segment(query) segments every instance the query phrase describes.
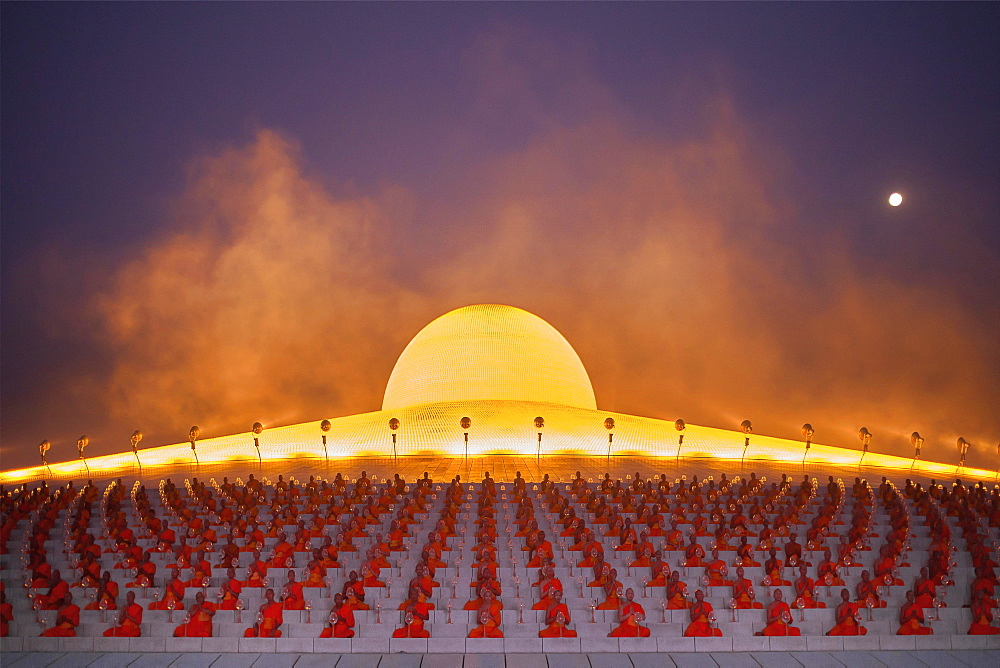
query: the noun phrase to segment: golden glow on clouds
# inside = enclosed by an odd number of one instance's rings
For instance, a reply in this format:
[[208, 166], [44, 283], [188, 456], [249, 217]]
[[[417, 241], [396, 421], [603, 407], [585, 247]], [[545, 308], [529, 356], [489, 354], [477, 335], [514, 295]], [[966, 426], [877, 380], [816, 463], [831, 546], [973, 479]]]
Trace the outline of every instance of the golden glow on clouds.
[[383, 411], [429, 403], [487, 400], [526, 401], [596, 409], [595, 395], [588, 375], [579, 357], [566, 339], [553, 327], [540, 317], [515, 307], [491, 304], [481, 304], [456, 309], [437, 318], [416, 334], [399, 357], [388, 381], [383, 402]]

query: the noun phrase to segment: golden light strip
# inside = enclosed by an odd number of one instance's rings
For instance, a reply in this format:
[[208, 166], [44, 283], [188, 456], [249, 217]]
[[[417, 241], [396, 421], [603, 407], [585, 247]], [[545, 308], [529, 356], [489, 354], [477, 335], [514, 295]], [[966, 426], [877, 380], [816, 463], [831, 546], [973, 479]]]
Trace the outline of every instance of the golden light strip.
[[[396, 435], [398, 455], [465, 455], [464, 431], [458, 423], [462, 417], [470, 417], [468, 455], [503, 454], [534, 456], [538, 453], [538, 431], [542, 432], [541, 455], [608, 455], [608, 432], [603, 423], [608, 416], [614, 419], [612, 455], [639, 455], [673, 459], [677, 453], [678, 432], [671, 421], [536, 402], [480, 401], [427, 404], [393, 411], [379, 411], [331, 419], [332, 426], [327, 435], [327, 452], [331, 458], [392, 455], [392, 443], [388, 420], [395, 416], [401, 423]], [[264, 429], [259, 437], [261, 459], [274, 462], [299, 457], [324, 458], [319, 421]], [[741, 432], [688, 424], [679, 457], [741, 460], [745, 437]], [[995, 471], [922, 460], [870, 452], [864, 457], [864, 467], [906, 470], [925, 476], [994, 478]], [[205, 464], [258, 459], [251, 432], [246, 432], [196, 441], [199, 462]], [[746, 455], [747, 460], [800, 463], [804, 453], [804, 442], [753, 434]], [[9, 484], [44, 478], [86, 478], [86, 467], [78, 460], [0, 472], [0, 483]], [[188, 442], [138, 450], [143, 468], [196, 463]], [[813, 443], [806, 461], [811, 465], [858, 466], [861, 451]], [[133, 472], [136, 457], [128, 451], [87, 459], [92, 478]], [[545, 426], [539, 430], [534, 427], [534, 417], [544, 417]]]

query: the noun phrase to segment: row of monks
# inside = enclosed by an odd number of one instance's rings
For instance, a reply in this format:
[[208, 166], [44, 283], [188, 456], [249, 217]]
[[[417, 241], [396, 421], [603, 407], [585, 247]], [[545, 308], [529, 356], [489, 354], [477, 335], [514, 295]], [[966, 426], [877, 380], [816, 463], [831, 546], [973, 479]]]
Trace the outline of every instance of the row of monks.
[[[131, 589], [119, 609], [119, 580], [101, 568], [105, 553], [132, 578], [124, 586], [156, 589], [157, 554], [171, 558], [169, 579], [149, 609], [186, 610], [185, 622], [175, 628], [174, 636], [211, 636], [216, 609], [241, 609], [243, 589], [265, 593], [245, 636], [280, 637], [284, 611], [307, 608], [306, 588], [330, 588], [328, 569], [340, 567], [344, 556], [356, 564], [337, 593], [320, 637], [353, 637], [356, 624], [354, 611], [368, 609], [365, 590], [385, 586], [381, 574], [393, 552], [410, 556], [419, 526], [431, 524], [403, 600], [396, 637], [427, 637], [437, 569], [460, 565], [461, 556], [448, 556], [461, 540], [463, 507], [471, 513], [471, 492], [476, 489], [473, 599], [463, 607], [476, 613], [469, 637], [503, 637], [497, 541], [497, 506], [515, 507], [516, 538], [528, 569], [537, 569], [535, 610], [545, 611], [541, 637], [574, 637], [577, 633], [555, 568], [568, 561], [595, 574], [591, 585], [604, 595], [594, 609], [618, 611], [613, 637], [648, 637], [645, 610], [605, 557], [605, 540], [631, 569], [648, 570], [647, 587], [665, 587], [666, 608], [688, 610], [687, 636], [722, 635], [705, 592], [708, 587], [730, 587], [733, 608], [762, 608], [742, 567], [757, 567], [756, 551], [766, 551], [764, 586], [775, 588], [766, 608], [763, 635], [799, 635], [780, 586], [793, 587], [797, 607], [825, 607], [816, 595], [816, 585], [842, 586], [841, 567], [858, 566], [874, 534], [873, 518], [879, 501], [890, 520], [871, 573], [864, 570], [853, 594], [843, 587], [830, 635], [864, 635], [860, 609], [886, 606], [883, 589], [905, 585], [895, 574], [905, 563], [913, 513], [930, 529], [931, 541], [920, 575], [908, 590], [899, 611], [899, 634], [930, 634], [923, 611], [940, 603], [937, 588], [951, 585], [951, 517], [956, 517], [977, 573], [971, 585], [972, 634], [1000, 633], [992, 624], [997, 582], [989, 532], [997, 526], [998, 494], [982, 485], [922, 488], [909, 480], [902, 492], [884, 479], [876, 491], [859, 479], [849, 492], [831, 478], [821, 498], [816, 482], [805, 478], [799, 486], [784, 477], [769, 487], [753, 474], [745, 480], [643, 480], [638, 474], [629, 484], [606, 477], [595, 486], [577, 475], [569, 485], [555, 485], [547, 476], [531, 490], [518, 473], [506, 498], [488, 473], [478, 486], [466, 486], [457, 478], [443, 488], [443, 503], [434, 516], [435, 486], [427, 475], [408, 486], [397, 476], [380, 487], [364, 473], [351, 484], [339, 474], [332, 482], [312, 479], [305, 485], [281, 478], [272, 486], [255, 479], [209, 485], [193, 480], [180, 489], [168, 480], [160, 484], [158, 505], [137, 482], [130, 492], [120, 482], [109, 485], [99, 503], [106, 547], [102, 550], [89, 525], [100, 491], [90, 483], [79, 491], [71, 484], [51, 492], [44, 486], [3, 492], [3, 553], [18, 521], [30, 520], [22, 555], [31, 590], [48, 589], [33, 598], [35, 609], [57, 611], [55, 622], [42, 636], [75, 635], [80, 613], [70, 590], [75, 586], [93, 587], [95, 594], [87, 609], [118, 610], [117, 623], [105, 631], [106, 636], [139, 636], [143, 610]], [[81, 576], [75, 583], [66, 581], [47, 559], [50, 533], [63, 516], [64, 546]], [[687, 586], [663, 558], [668, 551], [682, 553], [683, 569], [703, 570], [703, 588], [689, 596]], [[825, 552], [812, 580], [797, 530], [805, 525], [806, 549]], [[216, 604], [204, 596], [213, 568], [226, 570]], [[0, 633], [7, 634], [14, 611], [0, 588]], [[235, 577], [243, 553], [253, 554], [245, 580]], [[733, 580], [720, 553], [735, 552], [738, 565]], [[296, 554], [310, 554], [302, 581], [294, 570]], [[559, 559], [539, 520], [557, 535], [562, 551]], [[285, 575], [277, 598], [269, 571]], [[800, 573], [793, 583], [783, 578], [786, 566]], [[188, 588], [199, 590], [187, 606], [184, 599]], [[699, 539], [712, 538], [709, 557]], [[662, 539], [662, 550], [655, 549], [651, 539]], [[386, 536], [378, 531], [390, 516]], [[214, 527], [224, 527], [224, 544]], [[849, 529], [843, 517], [851, 507]], [[362, 557], [358, 546], [370, 542]]]

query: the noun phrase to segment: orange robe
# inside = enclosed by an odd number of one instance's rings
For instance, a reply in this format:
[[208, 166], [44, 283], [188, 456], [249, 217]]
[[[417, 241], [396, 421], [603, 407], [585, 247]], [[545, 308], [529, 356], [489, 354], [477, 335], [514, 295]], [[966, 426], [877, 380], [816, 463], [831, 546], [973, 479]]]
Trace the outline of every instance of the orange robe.
[[645, 612], [641, 605], [633, 601], [624, 606], [622, 613], [627, 616], [609, 635], [609, 637], [650, 637], [650, 629], [639, 624], [635, 619], [635, 614], [641, 614], [645, 618]]
[[179, 625], [174, 632], [174, 637], [211, 637], [213, 629], [212, 620], [212, 616], [207, 613], [206, 610], [214, 611], [216, 608], [215, 604], [205, 601], [202, 605], [203, 608], [191, 614], [190, 619], [187, 623]]
[[708, 602], [703, 601], [699, 603], [697, 602], [692, 605], [690, 615], [691, 621], [684, 633], [684, 637], [722, 637], [722, 629], [712, 628], [710, 624], [710, 616], [713, 611], [712, 607]]
[[783, 621], [783, 617], [786, 613], [791, 620], [791, 611], [788, 605], [783, 601], [776, 601], [769, 606], [768, 613], [768, 618], [771, 620], [758, 635], [769, 636], [801, 636], [801, 630]]
[[924, 616], [922, 608], [915, 603], [906, 603], [902, 606], [900, 616], [900, 626], [897, 631], [897, 635], [929, 635], [934, 633], [930, 627], [924, 626]]
[[126, 608], [126, 617], [121, 626], [112, 627], [104, 631], [104, 637], [141, 637], [141, 629], [140, 625], [142, 621], [143, 609], [139, 604], [134, 603]]
[[263, 620], [255, 627], [251, 627], [245, 630], [244, 637], [278, 638], [282, 637], [282, 631], [278, 628], [283, 622], [283, 608], [280, 602], [275, 601], [267, 606], [262, 612]]
[[74, 604], [71, 603], [60, 610], [58, 616], [56, 625], [40, 634], [40, 637], [76, 637], [75, 628], [80, 624], [80, 608]]
[[827, 636], [847, 636], [866, 635], [868, 630], [855, 620], [859, 606], [855, 603], [849, 602], [839, 604], [836, 610], [837, 618], [841, 620], [831, 630], [827, 632]]

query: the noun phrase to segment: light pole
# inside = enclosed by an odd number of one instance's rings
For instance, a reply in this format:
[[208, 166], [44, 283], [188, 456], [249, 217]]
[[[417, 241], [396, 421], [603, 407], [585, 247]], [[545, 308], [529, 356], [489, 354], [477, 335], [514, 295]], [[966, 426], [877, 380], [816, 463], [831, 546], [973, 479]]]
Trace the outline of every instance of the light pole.
[[39, 444], [38, 448], [42, 463], [42, 465], [49, 469], [49, 473], [51, 474], [51, 470], [48, 465], [47, 460], [47, 453], [51, 448], [51, 443], [46, 439]]
[[264, 428], [262, 424], [258, 421], [253, 423], [251, 430], [253, 434], [254, 445], [258, 453], [259, 464], [262, 468], [262, 458], [260, 449], [259, 438]]
[[868, 453], [873, 434], [865, 427], [860, 428], [858, 436], [862, 443], [863, 447], [862, 455], [859, 461], [859, 470], [862, 465], [866, 454]]
[[812, 438], [814, 434], [814, 429], [810, 423], [806, 423], [801, 427], [801, 432], [805, 440], [805, 448], [802, 462], [803, 468], [811, 445]]
[[139, 443], [142, 439], [143, 435], [141, 431], [137, 429], [132, 434], [130, 440], [133, 453], [137, 460], [137, 461], [141, 475], [142, 470], [141, 461], [139, 457], [137, 448]]
[[83, 434], [77, 441], [77, 445], [78, 449], [79, 457], [85, 465], [89, 477], [90, 473], [89, 465], [86, 460], [85, 449], [89, 443], [89, 438]]
[[956, 444], [960, 457], [958, 466], [956, 471], [965, 466], [966, 457], [971, 444], [963, 437], [959, 437]]
[[910, 437], [910, 441], [914, 448], [914, 454], [910, 469], [912, 471], [916, 461], [921, 457], [921, 450], [924, 440], [918, 432], [914, 431]]
[[390, 419], [388, 424], [391, 431], [392, 444], [393, 450], [394, 461], [398, 461], [397, 446], [397, 431], [400, 425], [400, 421], [394, 417]]
[[675, 458], [675, 463], [679, 463], [679, 457], [681, 449], [684, 439], [684, 432], [686, 428], [686, 422], [682, 419], [676, 419], [675, 422], [675, 429], [679, 432], [677, 452]]
[[604, 422], [604, 426], [608, 431], [608, 449], [607, 460], [609, 466], [610, 464], [610, 456], [612, 447], [613, 437], [613, 431], [615, 427], [615, 420], [609, 416]]
[[741, 466], [743, 464], [747, 450], [750, 444], [750, 436], [753, 430], [751, 420], [745, 420], [741, 422], [740, 427], [741, 432], [745, 434], [745, 443], [743, 452], [741, 458]]
[[537, 430], [537, 447], [536, 462], [540, 461], [540, 454], [542, 439], [544, 424], [544, 418], [540, 416], [534, 419], [534, 425]]
[[188, 437], [191, 449], [194, 455], [196, 462], [196, 466], [200, 466], [200, 461], [199, 461], [196, 449], [196, 441], [200, 435], [200, 428], [197, 426], [192, 426], [189, 431]]
[[324, 449], [324, 456], [327, 463], [328, 463], [327, 436], [327, 432], [329, 432], [333, 424], [328, 419], [324, 419], [320, 424], [322, 444]]
[[469, 434], [468, 431], [471, 425], [471, 419], [468, 417], [462, 417], [460, 421], [460, 425], [464, 432], [465, 454], [466, 461], [468, 459], [468, 438]]

